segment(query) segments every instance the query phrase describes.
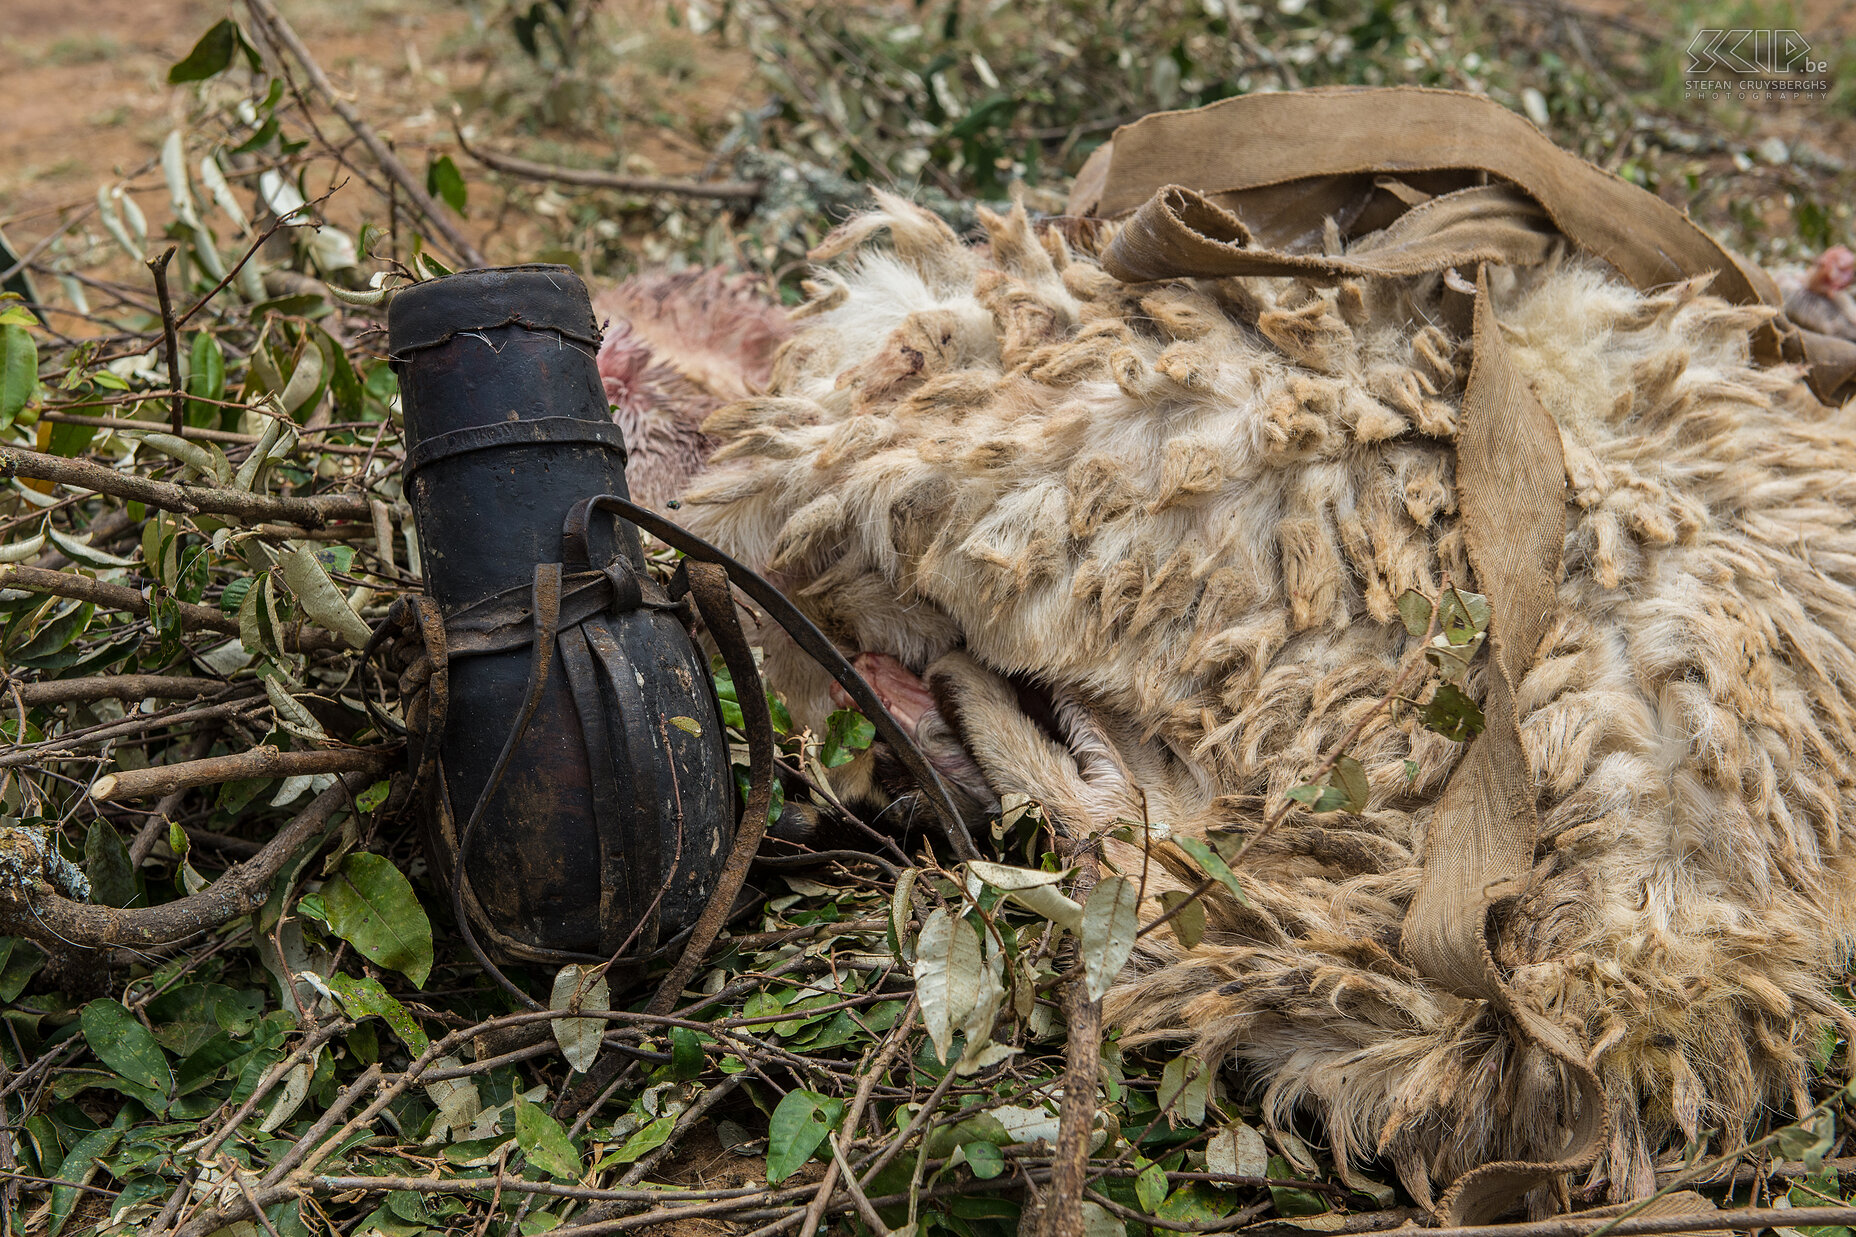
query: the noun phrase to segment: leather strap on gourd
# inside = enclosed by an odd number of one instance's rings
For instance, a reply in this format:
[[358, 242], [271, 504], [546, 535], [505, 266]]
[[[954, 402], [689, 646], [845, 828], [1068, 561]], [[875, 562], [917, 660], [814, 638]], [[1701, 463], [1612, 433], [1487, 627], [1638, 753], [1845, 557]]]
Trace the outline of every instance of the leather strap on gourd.
[[[1542, 1184], [1563, 1190], [1564, 1175], [1590, 1163], [1599, 1150], [1609, 1113], [1597, 1078], [1574, 1035], [1510, 986], [1493, 957], [1489, 937], [1490, 910], [1524, 890], [1537, 844], [1536, 788], [1519, 730], [1516, 691], [1554, 620], [1566, 520], [1564, 464], [1557, 425], [1513, 366], [1490, 301], [1486, 266], [1540, 263], [1562, 239], [1606, 261], [1640, 289], [1712, 273], [1713, 291], [1736, 303], [1771, 305], [1776, 312], [1754, 342], [1758, 359], [1800, 361], [1821, 400], [1846, 398], [1856, 386], [1856, 346], [1799, 330], [1783, 319], [1770, 278], [1725, 250], [1672, 206], [1562, 151], [1520, 117], [1485, 99], [1438, 90], [1343, 90], [1247, 96], [1193, 112], [1160, 114], [1123, 128], [1080, 178], [1072, 213], [1128, 217], [1102, 254], [1105, 269], [1126, 281], [1225, 276], [1396, 277], [1475, 268], [1472, 355], [1457, 441], [1456, 484], [1470, 565], [1493, 610], [1485, 728], [1454, 771], [1427, 830], [1420, 883], [1403, 926], [1403, 952], [1424, 975], [1460, 997], [1485, 1001], [1510, 1023], [1521, 1043], [1548, 1053], [1570, 1085], [1564, 1144], [1549, 1161], [1486, 1164], [1455, 1181], [1435, 1208], [1446, 1226], [1490, 1220]], [[1330, 219], [1348, 243], [1344, 257], [1320, 252]]]

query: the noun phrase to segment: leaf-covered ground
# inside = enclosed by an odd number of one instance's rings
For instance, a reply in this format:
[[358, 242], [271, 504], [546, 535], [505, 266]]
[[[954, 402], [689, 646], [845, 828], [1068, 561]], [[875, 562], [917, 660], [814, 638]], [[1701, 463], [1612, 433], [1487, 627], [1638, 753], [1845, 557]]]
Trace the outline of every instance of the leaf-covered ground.
[[[1856, 68], [1847, 15], [1719, 5], [1667, 10], [1339, 1], [814, 5], [769, 0], [653, 6], [547, 1], [422, 7], [418, 38], [388, 38], [409, 7], [305, 13], [308, 51], [340, 42], [327, 92], [263, 3], [195, 11], [141, 87], [132, 126], [57, 164], [0, 167], [0, 284], [0, 590], [0, 1004], [0, 1227], [14, 1233], [456, 1234], [674, 1232], [1030, 1233], [1055, 1177], [1080, 1167], [1087, 1232], [1205, 1232], [1268, 1224], [1361, 1233], [1414, 1218], [1385, 1175], [1332, 1164], [1313, 1129], [1271, 1128], [1220, 1063], [1122, 1051], [1111, 1031], [1089, 1059], [1101, 1097], [1072, 1147], [1059, 1145], [1073, 991], [1096, 997], [1141, 931], [1197, 935], [1204, 912], [1186, 899], [1153, 925], [1135, 915], [1140, 876], [1064, 850], [1028, 802], [992, 822], [993, 862], [961, 865], [881, 818], [858, 825], [817, 786], [872, 741], [867, 722], [847, 712], [823, 735], [796, 734], [776, 705], [790, 794], [855, 839], [825, 856], [769, 842], [749, 902], [667, 1016], [641, 1013], [654, 988], [583, 969], [509, 972], [547, 1010], [519, 1011], [462, 946], [406, 813], [398, 665], [361, 666], [357, 646], [421, 575], [399, 474], [399, 411], [376, 292], [456, 266], [474, 248], [494, 262], [568, 261], [595, 280], [662, 263], [723, 263], [795, 289], [806, 249], [874, 183], [910, 187], [957, 221], [1012, 193], [1054, 210], [1081, 160], [1119, 121], [1250, 90], [1341, 83], [1415, 83], [1485, 91], [1765, 260], [1849, 241]], [[1803, 101], [1687, 98], [1679, 57], [1695, 27], [1749, 25], [1803, 28], [1831, 67]], [[1428, 725], [1467, 737], [1480, 719], [1454, 686], [1489, 617], [1472, 594], [1401, 602], [1413, 632], [1438, 627], [1430, 660], [1414, 668]], [[29, 22], [0, 39], [41, 134], [57, 95], [47, 67], [103, 77], [149, 45], [130, 16], [69, 45]], [[1737, 1193], [1737, 1202], [1839, 1203], [1838, 1091], [1769, 1141], [1792, 1166]], [[488, 170], [470, 151], [690, 184], [595, 188]], [[1351, 761], [1336, 750], [1295, 798], [1317, 812], [1353, 802]], [[1242, 844], [1187, 847], [1210, 887], [1243, 896]], [[398, 178], [336, 110], [351, 88], [369, 130], [395, 139]], [[754, 189], [716, 199], [689, 188], [724, 178]], [[723, 712], [739, 742], [740, 707], [722, 674]], [[168, 251], [165, 313], [150, 260]], [[176, 781], [170, 767], [204, 760], [211, 775]]]

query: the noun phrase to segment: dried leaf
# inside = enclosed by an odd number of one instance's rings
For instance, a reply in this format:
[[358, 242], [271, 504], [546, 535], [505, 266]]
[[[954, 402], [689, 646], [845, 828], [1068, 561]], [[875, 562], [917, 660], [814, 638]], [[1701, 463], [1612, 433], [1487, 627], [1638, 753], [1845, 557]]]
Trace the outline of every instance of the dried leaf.
[[340, 635], [355, 648], [363, 648], [371, 635], [371, 629], [352, 608], [333, 582], [312, 548], [294, 544], [279, 556], [285, 580], [306, 615], [320, 625]]
[[[607, 1025], [605, 1020], [594, 1018], [564, 1018], [550, 1020], [550, 1026], [566, 1060], [574, 1071], [585, 1074], [597, 1057]], [[590, 983], [585, 982], [586, 970], [577, 963], [562, 968], [555, 979], [549, 1004], [550, 1009], [610, 1010], [609, 986], [604, 974]]]
[[1138, 890], [1134, 883], [1120, 876], [1111, 876], [1099, 881], [1086, 900], [1079, 934], [1079, 952], [1085, 968], [1085, 988], [1092, 1001], [1101, 999], [1131, 955], [1138, 930]]
[[971, 1014], [980, 999], [986, 965], [977, 936], [963, 920], [955, 919], [945, 908], [935, 910], [924, 924], [918, 941], [913, 967], [924, 1024], [941, 1062], [948, 1062], [954, 1030]]

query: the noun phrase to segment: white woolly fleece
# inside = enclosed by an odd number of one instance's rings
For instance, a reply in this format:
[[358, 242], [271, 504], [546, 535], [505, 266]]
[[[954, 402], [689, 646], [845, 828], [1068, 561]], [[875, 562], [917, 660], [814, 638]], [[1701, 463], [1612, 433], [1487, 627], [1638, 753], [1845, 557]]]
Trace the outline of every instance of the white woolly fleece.
[[[832, 244], [843, 255], [886, 229], [892, 253], [861, 252], [827, 275], [776, 365], [770, 394], [722, 408], [704, 427], [720, 447], [685, 508], [694, 529], [775, 576], [846, 652], [884, 651], [940, 682], [993, 789], [1031, 794], [1076, 835], [1146, 812], [1177, 830], [1249, 829], [1388, 688], [1409, 641], [1392, 604], [1403, 590], [1471, 580], [1457, 523], [1452, 446], [1469, 354], [1436, 278], [1316, 286], [1272, 278], [1124, 285], [1021, 214], [986, 220], [991, 244], [972, 248], [908, 203], [888, 197]], [[1762, 1107], [1805, 1104], [1808, 1047], [1823, 1025], [1852, 1023], [1831, 992], [1856, 920], [1856, 441], [1850, 414], [1816, 407], [1791, 371], [1754, 369], [1746, 342], [1763, 311], [1728, 306], [1693, 282], [1644, 296], [1573, 259], [1499, 280], [1495, 302], [1515, 360], [1562, 428], [1569, 481], [1561, 612], [1519, 694], [1544, 826], [1531, 888], [1497, 923], [1500, 958], [1518, 989], [1588, 1047], [1609, 1095], [1611, 1136], [1591, 1178], [1617, 1199], [1647, 1194], [1658, 1162], [1713, 1126], [1737, 1141]], [[1301, 1109], [1323, 1118], [1337, 1159], [1388, 1155], [1415, 1197], [1487, 1160], [1549, 1158], [1571, 1096], [1550, 1059], [1517, 1043], [1489, 1010], [1428, 984], [1398, 953], [1428, 819], [1461, 749], [1400, 716], [1373, 721], [1353, 748], [1372, 782], [1372, 806], [1359, 816], [1295, 816], [1245, 858], [1249, 905], [1220, 900], [1195, 950], [1150, 936], [1109, 1000], [1130, 1040], [1177, 1039], [1244, 1062], [1275, 1119]], [[830, 709], [818, 673], [776, 649], [768, 672], [802, 719]], [[1004, 673], [1036, 679], [1059, 704], [1061, 746], [1020, 713]]]

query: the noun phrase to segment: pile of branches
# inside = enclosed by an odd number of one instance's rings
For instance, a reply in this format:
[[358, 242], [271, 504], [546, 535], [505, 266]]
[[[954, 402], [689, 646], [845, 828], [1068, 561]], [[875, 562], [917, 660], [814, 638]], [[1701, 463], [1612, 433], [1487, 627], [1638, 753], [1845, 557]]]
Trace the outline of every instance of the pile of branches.
[[[829, 820], [858, 840], [840, 849], [769, 838], [753, 874], [751, 922], [738, 919], [663, 1013], [597, 967], [510, 971], [547, 1009], [516, 1009], [461, 945], [409, 829], [400, 682], [359, 652], [398, 598], [420, 590], [420, 549], [400, 487], [401, 416], [379, 316], [390, 287], [484, 261], [454, 213], [466, 189], [448, 158], [415, 177], [337, 91], [269, 0], [246, 0], [246, 21], [218, 23], [170, 74], [199, 104], [153, 159], [1, 270], [0, 421], [0, 728], [0, 1219], [4, 1232], [213, 1234], [611, 1233], [682, 1221], [731, 1222], [739, 1231], [955, 1234], [1217, 1232], [1270, 1224], [1349, 1234], [1399, 1227], [1419, 1215], [1373, 1175], [1346, 1168], [1245, 1100], [1212, 1060], [1125, 1051], [1101, 1024], [1101, 996], [1144, 933], [1199, 939], [1207, 891], [1244, 897], [1243, 847], [1180, 841], [1204, 879], [1155, 921], [1138, 921], [1145, 870], [1121, 871], [1056, 835], [1033, 803], [1009, 800], [989, 828], [994, 859], [944, 864], [931, 847], [907, 848], [831, 795], [827, 773], [871, 744], [870, 724], [847, 710], [821, 736], [796, 729], [773, 699], [787, 809]], [[1666, 1174], [1670, 1191], [1704, 1176], [1794, 1209], [1738, 1211], [1731, 1225], [1850, 1223], [1834, 1174], [1840, 1092], [1756, 1145], [1787, 1158], [1719, 1179], [1720, 1158]], [[1413, 633], [1434, 636], [1382, 705], [1427, 676], [1457, 682], [1490, 619], [1480, 597], [1451, 591], [1400, 602]], [[1341, 742], [1271, 817], [1356, 807], [1358, 769]], [[1690, 1231], [1728, 1222], [1684, 1214], [1504, 1226], [1507, 1237]], [[113, 280], [71, 261], [64, 237], [95, 226], [123, 253]], [[153, 236], [128, 186], [155, 175], [174, 218]], [[1463, 737], [1478, 720], [1468, 699], [1426, 722]], [[718, 672], [723, 715], [741, 753], [742, 703]], [[349, 233], [322, 213], [334, 193], [369, 224]], [[1164, 822], [1128, 821], [1122, 838], [1164, 836]]]

